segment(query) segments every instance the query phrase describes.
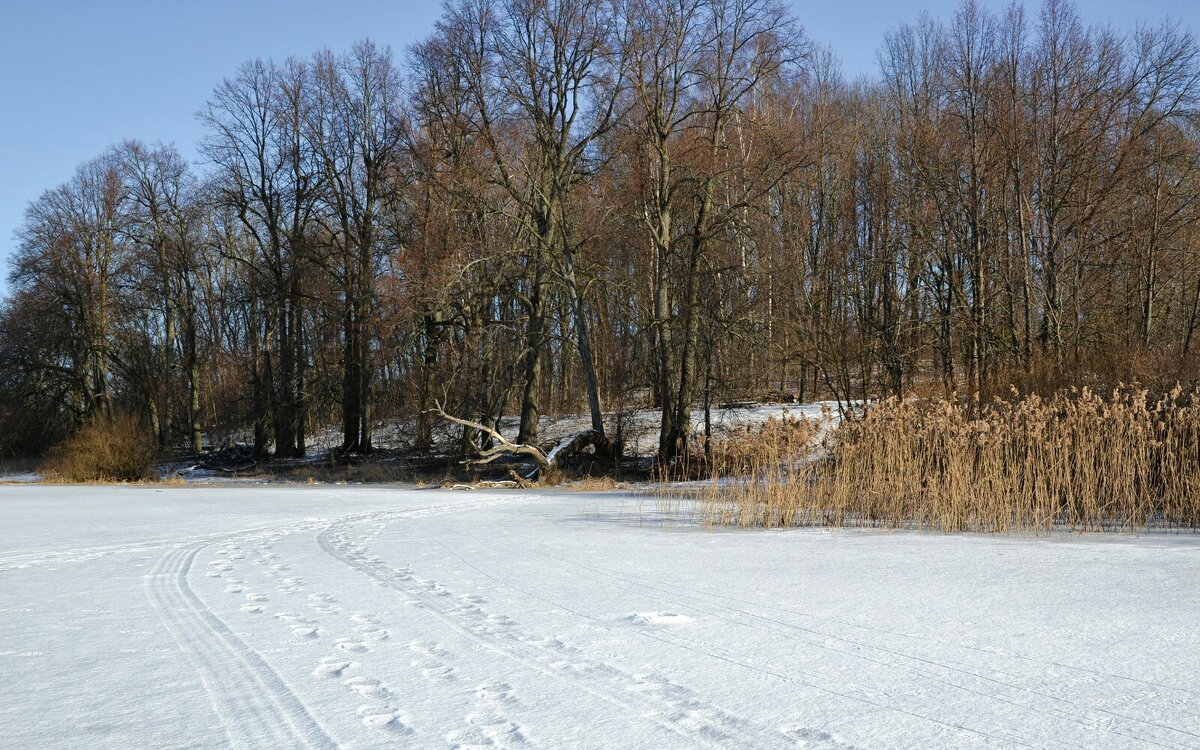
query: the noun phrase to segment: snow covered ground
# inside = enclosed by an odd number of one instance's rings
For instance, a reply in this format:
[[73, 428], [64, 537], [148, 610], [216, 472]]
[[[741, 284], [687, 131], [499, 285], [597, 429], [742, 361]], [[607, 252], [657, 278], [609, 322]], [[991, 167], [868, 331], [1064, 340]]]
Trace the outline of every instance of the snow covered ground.
[[334, 487], [108, 488], [0, 487], [0, 746], [8, 748], [292, 747], [727, 748], [1200, 748], [1200, 537], [1185, 535], [1025, 538], [814, 530], [758, 532], [706, 531], [660, 515], [656, 500], [619, 494], [517, 493]]
[[[815, 402], [802, 404], [772, 403], [752, 403], [724, 408], [714, 406], [711, 411], [712, 429], [717, 436], [760, 426], [771, 418], [804, 418], [823, 421], [828, 416], [836, 421], [837, 402]], [[650, 456], [656, 452], [661, 411], [656, 409], [635, 409], [618, 416], [612, 413], [605, 414], [606, 430], [610, 435], [616, 433], [618, 420], [623, 421], [622, 430], [626, 443], [626, 455]], [[542, 442], [556, 443], [590, 428], [590, 415], [582, 414], [542, 415], [539, 421], [539, 432]], [[412, 444], [415, 422], [410, 419], [381, 422], [376, 425], [373, 441], [376, 448], [405, 448]], [[341, 445], [342, 435], [338, 426], [329, 426], [315, 431], [309, 438], [309, 447], [314, 454]], [[442, 443], [453, 443], [461, 428], [440, 419], [435, 425], [435, 431]], [[509, 416], [500, 421], [500, 432], [514, 441], [519, 433], [519, 417]], [[696, 407], [691, 414], [694, 434], [702, 435], [704, 430], [704, 410]], [[245, 444], [253, 439], [248, 433], [237, 437]]]

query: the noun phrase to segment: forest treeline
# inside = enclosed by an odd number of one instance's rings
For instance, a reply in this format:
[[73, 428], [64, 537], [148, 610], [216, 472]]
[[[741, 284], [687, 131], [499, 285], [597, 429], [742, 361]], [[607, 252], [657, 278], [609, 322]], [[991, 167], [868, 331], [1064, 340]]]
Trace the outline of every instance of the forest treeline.
[[[381, 420], [412, 417], [415, 451], [429, 450], [438, 409], [489, 426], [503, 416], [520, 417], [519, 443], [536, 443], [542, 412], [586, 411], [607, 441], [619, 441], [621, 411], [660, 406], [659, 458], [671, 460], [693, 444], [693, 413], [722, 400], [782, 392], [801, 399], [996, 391], [1013, 382], [1030, 388], [1131, 379], [1196, 382], [1199, 314], [1200, 60], [1191, 32], [1169, 21], [1122, 30], [1092, 25], [1066, 0], [994, 10], [967, 0], [950, 19], [920, 18], [882, 40], [878, 76], [847, 81], [832, 54], [807, 39], [798, 20], [777, 0], [450, 0], [432, 33], [400, 58], [371, 42], [285, 61], [251, 60], [217, 86], [198, 114], [208, 128], [195, 166], [169, 145], [119, 143], [27, 206], [0, 321], [0, 433], [11, 451], [40, 451], [96, 417], [139, 414], [165, 445], [200, 448], [251, 435], [257, 455], [303, 456], [315, 428], [339, 424], [345, 451], [369, 451]], [[478, 431], [466, 428], [460, 447], [478, 449]]]

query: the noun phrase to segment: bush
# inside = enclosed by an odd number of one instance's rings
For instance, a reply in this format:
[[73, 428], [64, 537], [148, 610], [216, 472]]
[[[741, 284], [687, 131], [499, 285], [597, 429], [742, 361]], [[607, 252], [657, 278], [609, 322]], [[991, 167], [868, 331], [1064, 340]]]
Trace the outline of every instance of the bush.
[[152, 466], [157, 453], [157, 444], [141, 419], [124, 413], [111, 419], [101, 419], [76, 431], [53, 450], [43, 472], [51, 481], [84, 483], [89, 482], [138, 481], [153, 477]]
[[1106, 398], [1086, 389], [1065, 391], [1049, 398], [1015, 396], [984, 404], [945, 399], [926, 404], [891, 399], [869, 407], [865, 415], [845, 421], [826, 445], [826, 456], [797, 470], [782, 470], [784, 451], [763, 451], [748, 482], [715, 486], [704, 499], [709, 521], [751, 526], [858, 525], [935, 528], [945, 531], [1043, 531], [1055, 528], [1110, 530], [1152, 527], [1200, 528], [1200, 393], [1184, 394], [1178, 389], [1157, 398], [1135, 388], [1120, 388]]

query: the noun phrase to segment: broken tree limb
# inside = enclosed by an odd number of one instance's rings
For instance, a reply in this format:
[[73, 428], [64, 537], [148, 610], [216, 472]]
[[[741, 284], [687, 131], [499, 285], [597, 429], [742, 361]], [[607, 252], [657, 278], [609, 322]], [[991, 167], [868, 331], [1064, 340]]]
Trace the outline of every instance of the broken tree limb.
[[517, 455], [531, 458], [538, 464], [538, 469], [533, 476], [545, 476], [555, 471], [555, 466], [541, 449], [535, 446], [511, 442], [496, 430], [481, 423], [456, 417], [445, 412], [441, 404], [436, 402], [434, 412], [444, 419], [455, 424], [480, 431], [490, 436], [494, 441], [491, 447], [481, 452], [480, 456], [469, 462], [478, 465], [487, 464], [504, 455]]
[[557, 467], [561, 461], [580, 452], [588, 446], [598, 446], [605, 441], [604, 433], [593, 429], [589, 429], [576, 434], [562, 441], [551, 450], [547, 457], [548, 461]]
[[537, 468], [526, 477], [520, 477], [514, 472], [510, 472], [515, 479], [523, 482], [551, 482], [557, 479], [562, 461], [590, 446], [597, 446], [604, 441], [603, 432], [588, 429], [562, 441], [547, 454], [537, 446], [513, 442], [504, 437], [500, 432], [481, 423], [456, 417], [445, 412], [441, 404], [436, 402], [433, 412], [449, 422], [485, 433], [493, 439], [492, 446], [482, 451], [479, 456], [467, 462], [476, 465], [488, 464], [505, 455], [529, 457], [537, 464]]

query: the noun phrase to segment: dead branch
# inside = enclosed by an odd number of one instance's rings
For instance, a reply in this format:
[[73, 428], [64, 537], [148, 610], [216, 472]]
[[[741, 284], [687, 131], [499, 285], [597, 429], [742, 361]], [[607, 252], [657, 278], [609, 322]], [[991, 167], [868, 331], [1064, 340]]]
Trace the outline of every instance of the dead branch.
[[522, 477], [514, 471], [509, 471], [514, 480], [522, 487], [538, 481], [551, 481], [559, 475], [559, 467], [562, 461], [589, 446], [597, 445], [604, 440], [603, 433], [590, 429], [583, 431], [559, 443], [547, 454], [535, 445], [515, 443], [505, 438], [500, 432], [481, 423], [456, 417], [447, 413], [439, 402], [435, 402], [435, 408], [431, 411], [449, 422], [485, 433], [493, 439], [493, 445], [468, 462], [473, 465], [486, 465], [505, 455], [525, 456], [537, 462], [537, 469], [527, 477]]
[[434, 412], [442, 418], [455, 424], [480, 431], [490, 436], [494, 442], [491, 447], [481, 452], [480, 456], [469, 462], [476, 465], [488, 464], [504, 455], [517, 455], [532, 458], [538, 465], [538, 470], [535, 476], [545, 476], [554, 472], [555, 466], [541, 449], [536, 446], [514, 443], [507, 439], [498, 431], [480, 423], [452, 416], [446, 412], [440, 403], [435, 402]]

